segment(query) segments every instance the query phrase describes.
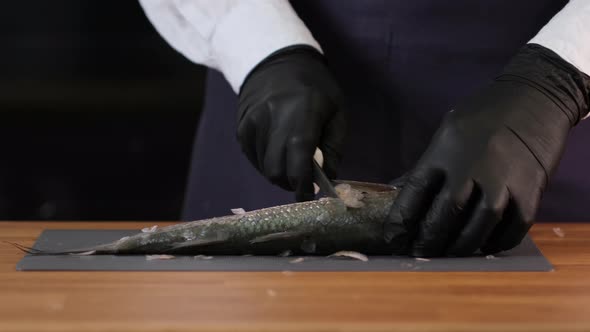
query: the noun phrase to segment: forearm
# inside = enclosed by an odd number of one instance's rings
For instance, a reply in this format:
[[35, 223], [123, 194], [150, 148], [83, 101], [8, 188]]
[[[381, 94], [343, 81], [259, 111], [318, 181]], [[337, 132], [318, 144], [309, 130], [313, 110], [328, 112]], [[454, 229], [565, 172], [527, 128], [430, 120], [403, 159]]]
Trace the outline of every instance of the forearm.
[[288, 46], [298, 44], [310, 45], [320, 51], [320, 47], [304, 24], [298, 17], [287, 0], [214, 0], [195, 0], [191, 1], [169, 0], [139, 0], [147, 16], [157, 30], [168, 43], [191, 61], [220, 70], [230, 83], [234, 91], [238, 92], [247, 74], [262, 60], [275, 51]]

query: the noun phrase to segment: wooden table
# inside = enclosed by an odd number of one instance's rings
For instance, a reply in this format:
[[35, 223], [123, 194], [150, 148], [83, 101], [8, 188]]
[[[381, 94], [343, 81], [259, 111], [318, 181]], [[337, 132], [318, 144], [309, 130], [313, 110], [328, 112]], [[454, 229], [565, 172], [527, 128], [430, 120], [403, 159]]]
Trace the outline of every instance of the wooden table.
[[[538, 224], [532, 230], [533, 238], [555, 266], [555, 272], [457, 273], [397, 272], [346, 273], [216, 272], [16, 272], [15, 265], [23, 254], [11, 246], [0, 244], [0, 331], [195, 331], [202, 330], [225, 331], [564, 331], [590, 331], [590, 224]], [[0, 239], [30, 245], [43, 229], [137, 229], [153, 223], [60, 223], [0, 222]], [[566, 233], [563, 238], [553, 233], [553, 227], [559, 227]]]

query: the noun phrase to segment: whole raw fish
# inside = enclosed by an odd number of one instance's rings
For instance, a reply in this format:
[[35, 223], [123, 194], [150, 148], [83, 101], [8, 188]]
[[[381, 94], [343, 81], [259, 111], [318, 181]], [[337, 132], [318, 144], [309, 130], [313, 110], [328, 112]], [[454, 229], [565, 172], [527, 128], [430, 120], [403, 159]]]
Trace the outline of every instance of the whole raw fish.
[[400, 254], [405, 252], [405, 242], [399, 239], [387, 243], [383, 237], [383, 223], [398, 192], [397, 188], [389, 185], [347, 181], [339, 181], [336, 190], [340, 198], [328, 198], [261, 209], [248, 212], [240, 211], [233, 215], [177, 224], [165, 227], [148, 229], [135, 235], [123, 238], [117, 241], [92, 247], [56, 252], [48, 252], [20, 246], [32, 255], [84, 254], [92, 255], [105, 254], [140, 254], [144, 255], [165, 254], [177, 254], [206, 255], [215, 254], [238, 255], [248, 254], [263, 255], [275, 255], [286, 251], [309, 254], [330, 254], [341, 250], [357, 251], [369, 254]]

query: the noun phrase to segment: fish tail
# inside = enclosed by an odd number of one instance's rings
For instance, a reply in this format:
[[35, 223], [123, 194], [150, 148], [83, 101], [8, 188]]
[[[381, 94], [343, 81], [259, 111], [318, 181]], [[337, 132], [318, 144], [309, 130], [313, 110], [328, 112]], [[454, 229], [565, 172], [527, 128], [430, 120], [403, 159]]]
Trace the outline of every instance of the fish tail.
[[6, 241], [2, 241], [5, 243], [11, 245], [16, 248], [25, 253], [30, 254], [32, 255], [38, 253], [43, 251], [34, 248], [25, 246], [17, 243]]
[[61, 251], [56, 251], [42, 250], [31, 247], [25, 246], [17, 243], [6, 241], [2, 241], [12, 246], [29, 255], [35, 256], [52, 255], [90, 255], [94, 254], [98, 252], [98, 247], [92, 248], [85, 248], [69, 250]]

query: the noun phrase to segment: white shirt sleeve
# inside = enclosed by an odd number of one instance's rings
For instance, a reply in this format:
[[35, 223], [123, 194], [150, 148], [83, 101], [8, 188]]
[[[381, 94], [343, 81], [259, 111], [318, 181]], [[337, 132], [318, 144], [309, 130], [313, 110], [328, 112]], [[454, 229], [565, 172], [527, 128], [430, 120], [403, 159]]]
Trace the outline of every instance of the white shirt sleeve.
[[570, 0], [568, 4], [557, 14], [550, 21], [529, 43], [533, 43], [541, 45], [553, 51], [585, 74], [590, 75], [590, 0]]
[[278, 49], [297, 44], [309, 45], [321, 51], [320, 46], [297, 15], [287, 0], [139, 0], [147, 17], [166, 41], [175, 49], [193, 62], [220, 70], [231, 85], [234, 91], [238, 92], [247, 74], [263, 59]]

